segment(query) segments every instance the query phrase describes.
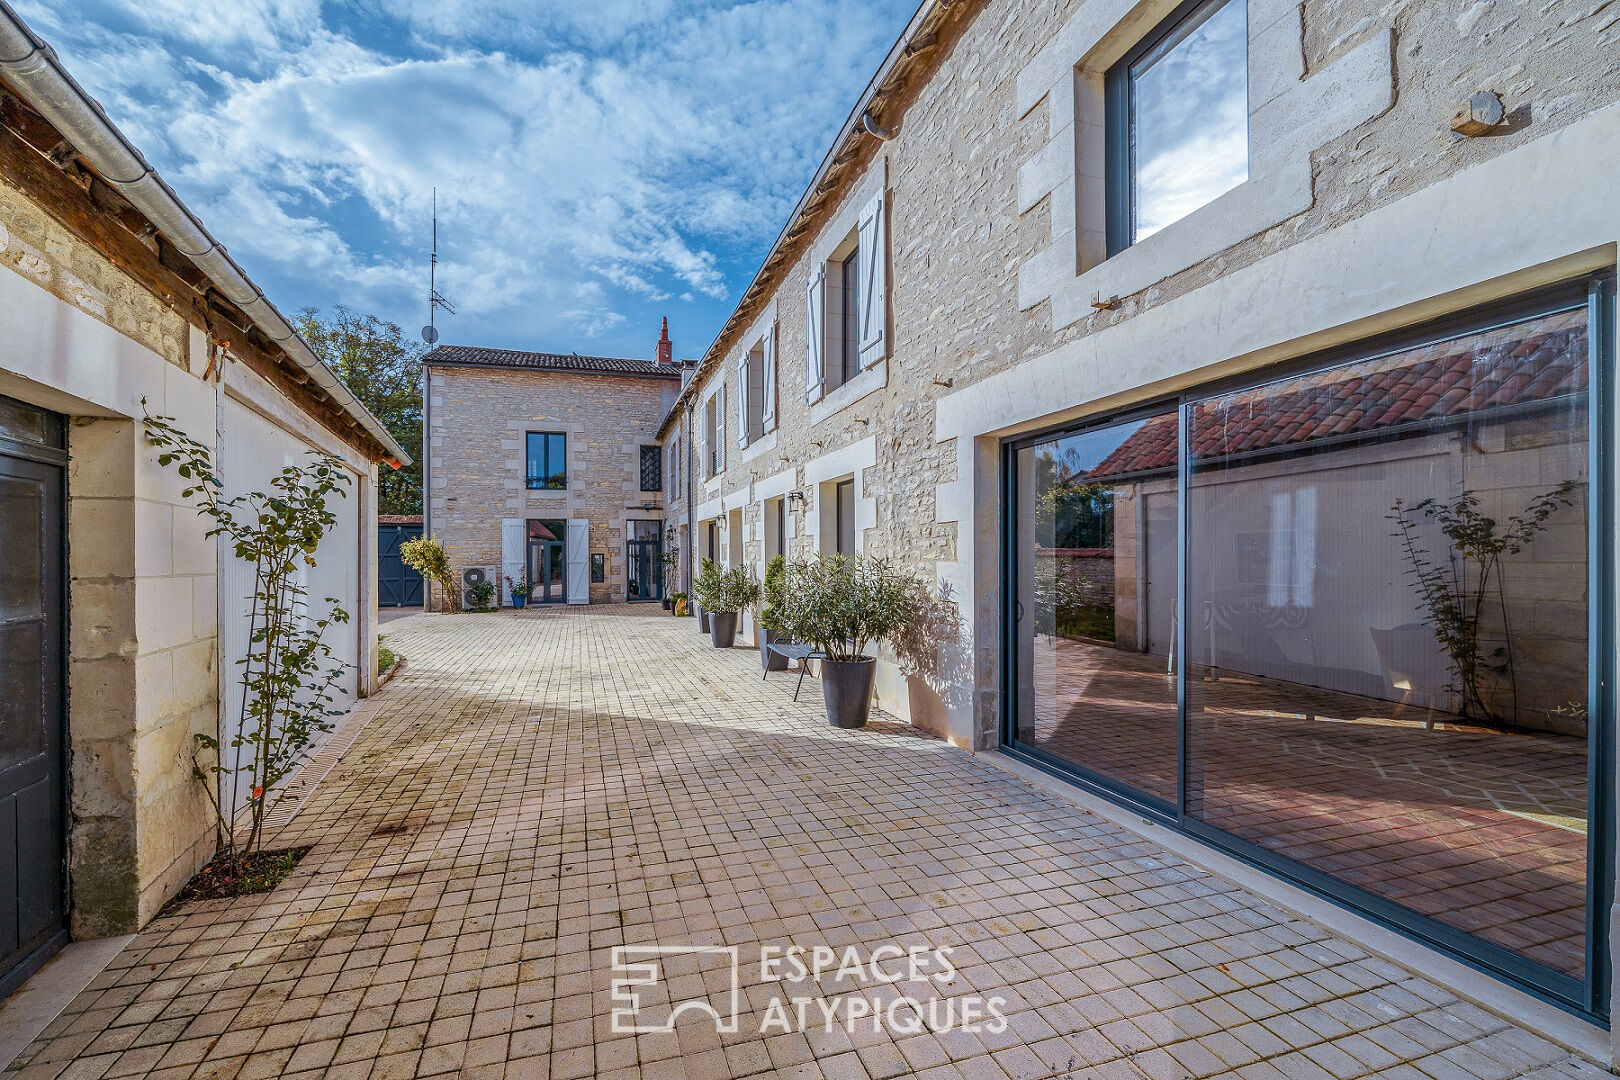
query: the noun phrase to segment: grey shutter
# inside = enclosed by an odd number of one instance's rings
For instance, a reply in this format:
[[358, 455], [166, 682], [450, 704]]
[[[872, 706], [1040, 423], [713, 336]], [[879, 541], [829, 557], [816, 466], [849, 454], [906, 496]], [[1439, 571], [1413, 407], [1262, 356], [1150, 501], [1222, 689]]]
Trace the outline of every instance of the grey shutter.
[[714, 470], [717, 475], [725, 469], [725, 458], [726, 388], [723, 383], [718, 387], [715, 397], [716, 436], [714, 450]]
[[819, 265], [813, 272], [807, 287], [805, 388], [807, 402], [814, 403], [820, 400], [823, 395], [824, 379], [824, 353], [825, 269]]
[[737, 396], [737, 443], [740, 448], [747, 447], [749, 440], [749, 430], [748, 417], [750, 393], [748, 363], [748, 356], [745, 352], [739, 360], [737, 368], [737, 383], [739, 388]]
[[765, 432], [774, 429], [776, 420], [776, 326], [774, 321], [767, 331], [763, 344], [761, 403], [762, 428]]
[[887, 253], [884, 198], [880, 191], [863, 211], [859, 218], [858, 235], [860, 265], [859, 284], [859, 351], [861, 367], [869, 367], [887, 354], [886, 321], [886, 281]]

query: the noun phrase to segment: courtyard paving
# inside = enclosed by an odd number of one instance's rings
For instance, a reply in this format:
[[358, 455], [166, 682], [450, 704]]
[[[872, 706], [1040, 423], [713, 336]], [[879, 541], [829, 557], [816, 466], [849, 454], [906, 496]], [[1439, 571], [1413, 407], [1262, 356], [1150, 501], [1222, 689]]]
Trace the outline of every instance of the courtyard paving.
[[[691, 620], [625, 607], [403, 618], [389, 625], [389, 644], [409, 660], [304, 783], [297, 813], [279, 813], [275, 846], [316, 845], [289, 879], [266, 896], [200, 903], [153, 921], [11, 1067], [27, 1077], [582, 1077], [1083, 1078], [1574, 1077], [1608, 1073], [1024, 780], [885, 717], [854, 733], [827, 728], [813, 681], [796, 704], [788, 674], [762, 681], [756, 652], [711, 650]], [[820, 983], [798, 977], [793, 961], [764, 977], [760, 950], [795, 946], [834, 960]], [[723, 951], [657, 955], [644, 946], [737, 947], [740, 990], [731, 998], [731, 961]], [[674, 1004], [700, 998], [729, 1022]]]

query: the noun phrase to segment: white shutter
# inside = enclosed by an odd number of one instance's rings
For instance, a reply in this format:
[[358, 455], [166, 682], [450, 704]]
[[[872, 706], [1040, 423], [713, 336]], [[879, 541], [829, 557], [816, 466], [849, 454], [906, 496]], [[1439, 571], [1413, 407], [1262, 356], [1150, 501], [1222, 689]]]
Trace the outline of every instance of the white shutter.
[[565, 549], [566, 602], [572, 605], [589, 605], [589, 522], [584, 519], [569, 519], [567, 523]]
[[818, 265], [812, 274], [807, 289], [805, 390], [807, 402], [812, 403], [819, 401], [823, 395], [824, 379], [824, 354], [825, 268]]
[[826, 364], [822, 362], [826, 347], [825, 329], [826, 315], [826, 267], [818, 266], [810, 277], [810, 284], [805, 290], [805, 399], [812, 404], [821, 400], [821, 388], [826, 381]]
[[726, 386], [722, 383], [717, 389], [715, 397], [716, 439], [713, 450], [714, 458], [714, 470], [716, 474], [725, 470], [725, 460]]
[[859, 217], [858, 236], [860, 266], [859, 281], [859, 345], [860, 363], [863, 368], [875, 363], [886, 355], [886, 287], [887, 247], [883, 196], [881, 192], [867, 206]]
[[499, 585], [501, 603], [511, 605], [511, 592], [508, 580], [517, 581], [525, 572], [526, 534], [524, 519], [503, 519], [501, 523], [501, 567], [502, 579]]
[[737, 396], [737, 443], [740, 448], [747, 447], [749, 439], [748, 415], [750, 394], [748, 364], [748, 357], [746, 353], [739, 360], [737, 370], [739, 390]]
[[776, 415], [776, 326], [774, 321], [767, 331], [763, 344], [761, 403], [762, 427], [765, 431], [774, 430]]

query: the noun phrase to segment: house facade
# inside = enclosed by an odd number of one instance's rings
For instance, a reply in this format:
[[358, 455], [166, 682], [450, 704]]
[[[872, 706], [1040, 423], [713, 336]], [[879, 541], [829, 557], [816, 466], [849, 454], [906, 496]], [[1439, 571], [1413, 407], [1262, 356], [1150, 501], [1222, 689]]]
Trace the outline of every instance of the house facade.
[[[326, 641], [347, 668], [334, 693], [339, 709], [369, 692], [375, 669], [376, 474], [409, 458], [299, 339], [292, 328], [11, 10], [0, 5], [0, 550], [0, 830], [0, 995], [13, 989], [67, 940], [134, 932], [214, 853], [215, 826], [207, 792], [192, 778], [197, 735], [228, 745], [241, 712], [238, 662], [247, 654], [254, 575], [181, 494], [189, 482], [161, 462], [142, 432], [145, 415], [164, 416], [212, 452], [228, 497], [261, 490], [280, 469], [318, 451], [337, 457], [349, 481], [305, 582], [311, 597], [335, 597], [352, 619], [329, 630]], [[246, 798], [222, 784], [220, 798]]]
[[511, 604], [510, 583], [525, 579], [531, 586], [530, 602], [576, 604], [662, 600], [666, 578], [661, 555], [667, 544], [664, 505], [663, 454], [656, 431], [680, 389], [680, 370], [673, 362], [666, 322], [654, 361], [450, 346], [441, 346], [424, 355], [425, 531], [444, 545], [451, 562], [464, 576], [495, 578], [501, 603]]
[[1297, 3], [1274, 0], [991, 0], [923, 4], [867, 88], [738, 305], [661, 425], [672, 523], [690, 554], [737, 566], [838, 551], [889, 556], [928, 582], [958, 614], [922, 671], [884, 659], [878, 681], [882, 706], [974, 752], [1005, 754], [1286, 890], [1305, 908], [1324, 900], [1380, 950], [1561, 1038], [1606, 1044], [1612, 1010], [1610, 932], [1615, 876], [1613, 401], [1620, 24], [1588, 5]]

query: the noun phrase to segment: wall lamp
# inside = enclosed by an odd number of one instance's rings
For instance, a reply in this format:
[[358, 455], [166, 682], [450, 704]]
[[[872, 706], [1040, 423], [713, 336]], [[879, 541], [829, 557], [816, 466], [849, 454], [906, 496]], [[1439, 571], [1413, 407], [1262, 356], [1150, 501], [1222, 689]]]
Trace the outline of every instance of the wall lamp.
[[790, 509], [797, 503], [801, 509], [805, 503], [806, 497], [803, 491], [798, 490], [794, 490], [787, 493], [787, 498]]

